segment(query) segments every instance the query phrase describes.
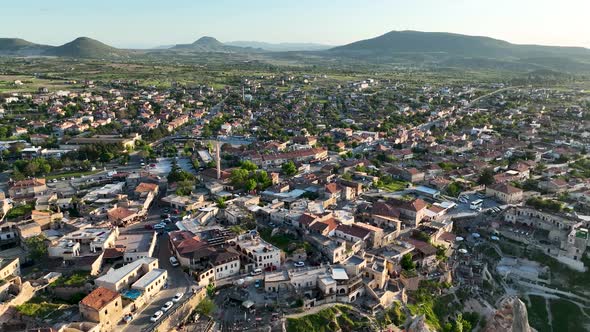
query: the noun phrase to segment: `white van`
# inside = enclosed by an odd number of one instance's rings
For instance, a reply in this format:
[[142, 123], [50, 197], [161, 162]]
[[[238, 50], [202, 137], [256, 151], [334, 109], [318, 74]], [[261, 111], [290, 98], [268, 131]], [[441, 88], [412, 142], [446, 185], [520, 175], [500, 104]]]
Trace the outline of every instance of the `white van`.
[[177, 257], [171, 256], [169, 259], [171, 265], [174, 267], [178, 266], [179, 264], [178, 260], [175, 258]]
[[262, 270], [259, 268], [256, 269], [251, 272], [252, 277], [253, 276], [256, 276], [262, 274]]

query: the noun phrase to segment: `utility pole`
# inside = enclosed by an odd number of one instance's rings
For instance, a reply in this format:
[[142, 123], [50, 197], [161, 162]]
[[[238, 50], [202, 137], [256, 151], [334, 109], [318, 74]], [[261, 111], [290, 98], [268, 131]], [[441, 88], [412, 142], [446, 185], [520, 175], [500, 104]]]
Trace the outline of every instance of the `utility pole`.
[[220, 142], [218, 141], [216, 141], [216, 162], [217, 178], [218, 180], [221, 179], [221, 172], [220, 153]]

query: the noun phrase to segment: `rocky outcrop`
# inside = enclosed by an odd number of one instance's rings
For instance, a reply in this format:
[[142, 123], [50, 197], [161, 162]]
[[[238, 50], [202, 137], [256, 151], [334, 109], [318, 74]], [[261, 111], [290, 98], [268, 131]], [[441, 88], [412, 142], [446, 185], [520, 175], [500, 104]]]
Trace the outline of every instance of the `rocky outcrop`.
[[531, 328], [528, 322], [528, 313], [525, 304], [517, 297], [506, 297], [500, 301], [499, 307], [489, 319], [487, 324], [483, 331], [486, 332], [535, 332], [537, 331]]
[[433, 331], [427, 326], [424, 315], [420, 315], [415, 318], [414, 319], [410, 324], [407, 330], [409, 332], [429, 332]]

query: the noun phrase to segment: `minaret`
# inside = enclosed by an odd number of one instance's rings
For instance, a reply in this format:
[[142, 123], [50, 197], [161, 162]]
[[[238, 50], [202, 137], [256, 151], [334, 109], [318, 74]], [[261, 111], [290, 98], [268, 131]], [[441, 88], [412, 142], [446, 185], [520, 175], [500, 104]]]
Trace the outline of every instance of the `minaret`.
[[221, 179], [221, 172], [220, 153], [220, 145], [219, 141], [216, 141], [216, 160], [217, 178], [218, 180]]
[[242, 86], [242, 100], [244, 103], [245, 99], [245, 88], [246, 87]]

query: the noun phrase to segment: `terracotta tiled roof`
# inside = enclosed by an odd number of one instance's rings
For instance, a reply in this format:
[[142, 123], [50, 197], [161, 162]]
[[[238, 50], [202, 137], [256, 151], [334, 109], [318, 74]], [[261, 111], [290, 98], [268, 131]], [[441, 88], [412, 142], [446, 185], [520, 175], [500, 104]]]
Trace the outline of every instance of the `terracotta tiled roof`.
[[391, 205], [397, 207], [401, 209], [417, 212], [423, 209], [427, 206], [426, 202], [421, 199], [418, 199], [420, 198], [409, 201], [394, 199], [390, 200]]
[[136, 187], [135, 192], [138, 193], [151, 192], [155, 191], [158, 186], [157, 184], [150, 183], [146, 183], [142, 182]]
[[15, 182], [11, 187], [12, 188], [22, 188], [34, 186], [41, 186], [46, 184], [46, 180], [43, 178], [31, 178], [33, 179], [28, 179]]
[[330, 183], [325, 186], [325, 187], [326, 192], [333, 194], [339, 192], [340, 190], [340, 189], [336, 183]]
[[311, 226], [310, 229], [315, 231], [322, 232], [327, 229], [330, 231], [336, 229], [339, 223], [334, 218], [330, 218], [316, 223]]
[[93, 291], [88, 295], [82, 299], [81, 304], [94, 309], [98, 311], [106, 305], [116, 299], [119, 295], [118, 293], [103, 287], [99, 287]]
[[108, 215], [110, 219], [117, 220], [122, 220], [127, 218], [135, 214], [136, 214], [136, 212], [132, 210], [122, 207], [118, 207], [108, 211]]
[[169, 236], [173, 244], [180, 255], [186, 255], [194, 252], [202, 248], [208, 244], [199, 238], [199, 237], [188, 231], [174, 231], [176, 232], [171, 232]]
[[505, 183], [497, 183], [499, 184], [494, 184], [488, 187], [491, 188], [489, 189], [507, 194], [512, 194], [520, 192], [522, 192], [522, 190], [520, 189]]
[[336, 229], [336, 230], [349, 235], [359, 238], [363, 238], [363, 239], [368, 236], [371, 232], [370, 230], [360, 227], [353, 225], [348, 225], [340, 224]]
[[299, 218], [299, 220], [298, 220], [301, 225], [309, 225], [315, 221], [318, 217], [315, 215], [307, 213], [303, 213]]
[[370, 211], [371, 214], [374, 215], [386, 217], [391, 218], [399, 218], [400, 214], [399, 210], [386, 203], [382, 202], [378, 202], [374, 203]]
[[411, 238], [406, 240], [407, 242], [411, 244], [420, 252], [428, 256], [436, 254], [437, 249], [433, 246], [426, 242], [418, 240], [412, 239]]

